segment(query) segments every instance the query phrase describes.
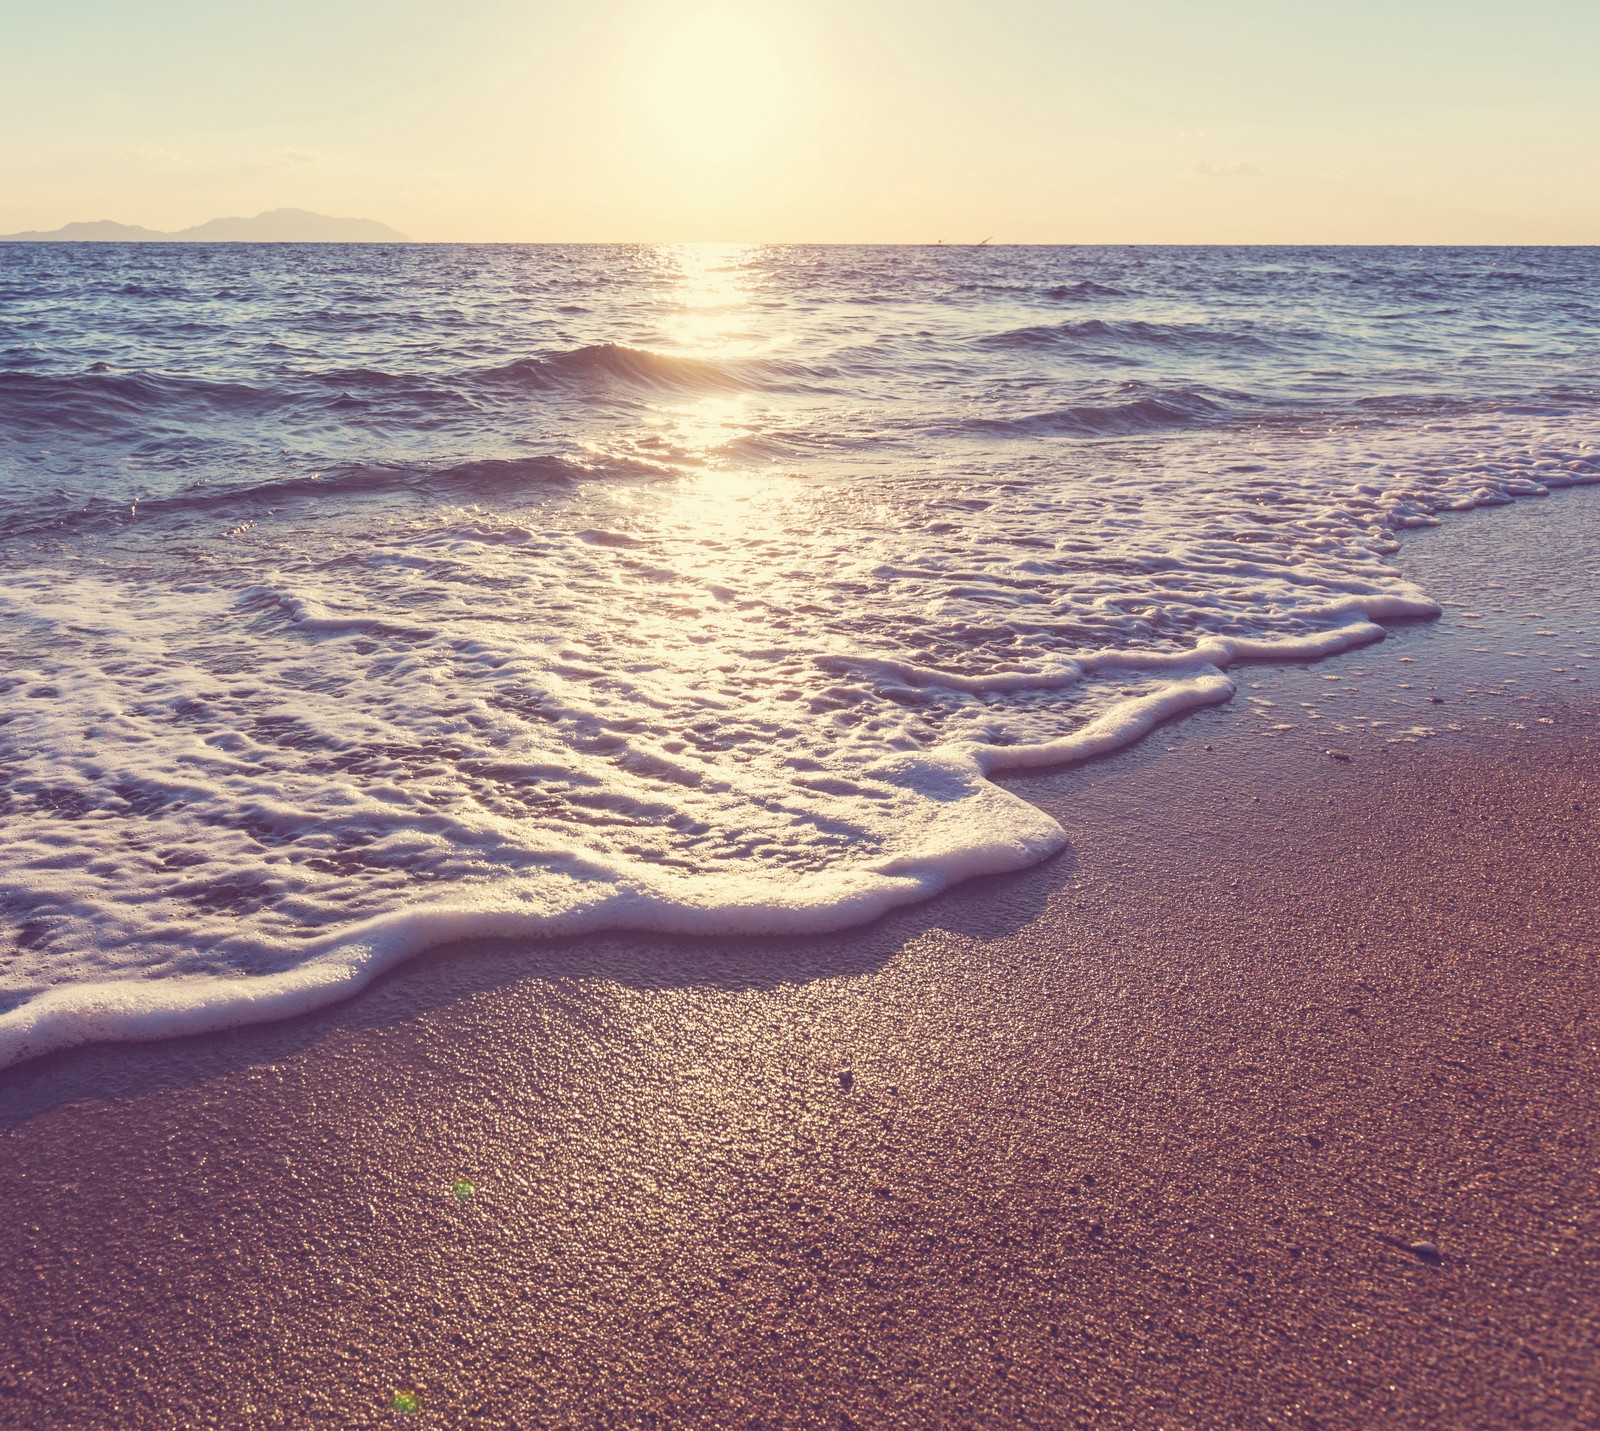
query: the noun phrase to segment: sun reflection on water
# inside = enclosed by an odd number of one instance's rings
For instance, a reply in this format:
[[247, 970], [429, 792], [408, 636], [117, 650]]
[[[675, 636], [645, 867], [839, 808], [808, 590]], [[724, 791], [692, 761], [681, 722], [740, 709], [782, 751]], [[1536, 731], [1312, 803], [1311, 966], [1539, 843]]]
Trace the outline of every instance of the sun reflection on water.
[[669, 338], [691, 356], [711, 359], [752, 355], [771, 349], [773, 336], [750, 331], [753, 278], [748, 265], [759, 249], [753, 244], [684, 244], [665, 251], [677, 269], [677, 284], [671, 298], [678, 310], [666, 327]]
[[[745, 244], [686, 244], [664, 252], [677, 269], [677, 280], [662, 330], [675, 355], [715, 364], [749, 360], [770, 353], [777, 343], [776, 335], [758, 330], [753, 322], [757, 311], [752, 302], [756, 283], [749, 264], [758, 247]], [[672, 397], [655, 405], [648, 422], [654, 442], [686, 467], [696, 486], [724, 492], [745, 491], [755, 463], [738, 443], [757, 431], [757, 394], [736, 387], [736, 375], [729, 387], [720, 391]]]
[[[754, 244], [689, 244], [658, 249], [662, 269], [672, 277], [656, 315], [657, 341], [664, 356], [707, 365], [703, 384], [652, 391], [646, 411], [627, 432], [591, 448], [599, 455], [633, 457], [677, 475], [672, 487], [638, 495], [655, 512], [650, 521], [671, 546], [673, 566], [694, 583], [747, 587], [753, 575], [748, 553], [757, 545], [785, 551], [793, 544], [799, 489], [773, 452], [761, 450], [763, 437], [786, 426], [780, 394], [750, 385], [750, 365], [766, 360], [788, 340], [761, 299], [761, 273], [752, 260], [761, 250]], [[707, 614], [710, 625], [691, 634], [694, 622], [678, 622], [677, 639], [716, 643], [720, 619]], [[663, 630], [659, 638], [670, 643], [675, 637]]]
[[[752, 549], [787, 550], [793, 541], [797, 491], [773, 458], [751, 449], [776, 418], [774, 395], [732, 385], [720, 391], [664, 397], [647, 420], [654, 438], [681, 455], [683, 478], [671, 495], [674, 560], [686, 577], [713, 590], [729, 588], [713, 608], [732, 598], [734, 589], [751, 598]], [[755, 244], [691, 244], [667, 250], [678, 275], [662, 330], [675, 355], [727, 366], [736, 377], [739, 364], [767, 358], [785, 342], [760, 299], [760, 276], [752, 260], [760, 251]], [[689, 639], [719, 647], [726, 641], [744, 639], [736, 633], [742, 625], [725, 607]]]

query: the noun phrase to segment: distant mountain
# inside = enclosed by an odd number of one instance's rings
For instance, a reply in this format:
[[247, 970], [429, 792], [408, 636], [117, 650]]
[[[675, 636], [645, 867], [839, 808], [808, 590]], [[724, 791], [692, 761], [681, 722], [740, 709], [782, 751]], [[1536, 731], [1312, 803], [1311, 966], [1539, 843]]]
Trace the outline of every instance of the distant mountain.
[[249, 217], [220, 218], [176, 232], [163, 232], [106, 220], [70, 223], [53, 231], [32, 231], [0, 235], [0, 242], [156, 242], [409, 243], [407, 237], [387, 225], [368, 219], [332, 217], [302, 210], [284, 208]]
[[331, 217], [303, 210], [284, 208], [260, 214], [252, 218], [219, 218], [169, 235], [170, 240], [188, 242], [362, 242], [401, 243], [409, 241], [405, 235], [386, 225], [370, 219]]
[[54, 231], [30, 231], [0, 236], [0, 242], [66, 241], [71, 242], [142, 242], [166, 240], [169, 236], [161, 232], [137, 226], [126, 225], [107, 220], [70, 223]]

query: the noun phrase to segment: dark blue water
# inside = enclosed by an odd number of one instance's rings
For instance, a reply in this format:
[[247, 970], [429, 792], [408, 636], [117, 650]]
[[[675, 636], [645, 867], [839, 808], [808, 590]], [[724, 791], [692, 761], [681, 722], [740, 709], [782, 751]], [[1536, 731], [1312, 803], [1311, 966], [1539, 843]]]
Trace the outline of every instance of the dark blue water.
[[[1600, 260], [1591, 249], [839, 248], [700, 250], [555, 246], [0, 245], [0, 509], [10, 535], [87, 516], [110, 523], [239, 494], [244, 511], [269, 502], [415, 491], [422, 501], [598, 477], [650, 477], [733, 457], [791, 462], [888, 449], [912, 459], [958, 455], [1004, 466], [1008, 444], [1174, 429], [1503, 408], [1584, 409], [1600, 391]], [[716, 442], [688, 447], [640, 440], [663, 400], [718, 392], [750, 395], [745, 412]]]

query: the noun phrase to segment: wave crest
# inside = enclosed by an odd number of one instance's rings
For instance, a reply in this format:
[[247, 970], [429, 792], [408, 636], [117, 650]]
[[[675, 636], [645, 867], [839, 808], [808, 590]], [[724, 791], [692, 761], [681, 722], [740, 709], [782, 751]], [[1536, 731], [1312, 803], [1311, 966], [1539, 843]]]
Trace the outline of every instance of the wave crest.
[[0, 522], [10, 536], [120, 527], [159, 516], [212, 518], [218, 511], [246, 517], [300, 502], [343, 496], [423, 494], [461, 500], [505, 498], [527, 490], [567, 488], [584, 481], [607, 478], [646, 480], [675, 476], [674, 471], [634, 459], [613, 458], [602, 464], [577, 461], [550, 453], [529, 456], [484, 458], [435, 467], [408, 467], [354, 464], [319, 473], [289, 476], [246, 485], [220, 486], [203, 482], [174, 493], [130, 502], [114, 502], [94, 497], [74, 502], [58, 497], [54, 505], [0, 511]]
[[1058, 301], [1087, 301], [1100, 297], [1119, 297], [1126, 296], [1125, 290], [1088, 280], [1081, 280], [1073, 283], [1054, 285], [1043, 290], [1043, 296]]
[[984, 347], [1026, 349], [1081, 348], [1093, 345], [1123, 348], [1199, 349], [1212, 352], [1221, 349], [1261, 352], [1274, 351], [1274, 345], [1255, 334], [1208, 324], [1179, 324], [1132, 320], [1090, 319], [1012, 329], [980, 338], [978, 342]]
[[660, 390], [732, 391], [804, 387], [825, 374], [803, 365], [768, 359], [732, 359], [715, 361], [655, 352], [619, 344], [608, 343], [582, 347], [543, 358], [525, 358], [478, 374], [479, 380], [491, 383], [511, 383], [537, 389], [599, 383]]
[[245, 384], [143, 372], [119, 373], [94, 369], [76, 374], [52, 374], [0, 371], [0, 423], [17, 431], [45, 429], [91, 435], [176, 408], [214, 418], [259, 417], [279, 401], [271, 391]]
[[[1171, 427], [1200, 425], [1218, 419], [1226, 410], [1220, 394], [1213, 396], [1194, 390], [1146, 390], [1126, 401], [1077, 404], [1023, 416], [968, 419], [959, 425], [961, 430], [1010, 436], [1114, 436]], [[1138, 389], [1141, 385], [1129, 384], [1123, 390]]]

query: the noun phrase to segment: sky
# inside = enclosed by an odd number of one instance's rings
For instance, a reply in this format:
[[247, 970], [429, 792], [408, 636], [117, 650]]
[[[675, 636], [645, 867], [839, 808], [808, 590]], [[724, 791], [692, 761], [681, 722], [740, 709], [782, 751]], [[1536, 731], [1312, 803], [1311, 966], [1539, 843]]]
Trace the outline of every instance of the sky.
[[164, 230], [284, 206], [376, 219], [429, 241], [1190, 243], [1600, 243], [1600, 4], [1588, 0], [932, 0], [123, 0], [0, 0], [0, 233], [102, 217]]

